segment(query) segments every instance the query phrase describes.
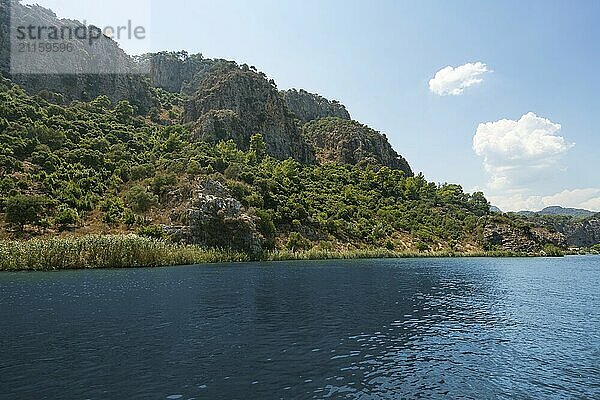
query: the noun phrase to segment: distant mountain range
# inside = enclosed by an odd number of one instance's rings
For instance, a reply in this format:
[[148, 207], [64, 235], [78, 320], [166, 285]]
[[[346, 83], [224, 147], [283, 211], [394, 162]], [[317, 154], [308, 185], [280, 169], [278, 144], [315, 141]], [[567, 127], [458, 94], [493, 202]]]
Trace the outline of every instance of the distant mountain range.
[[[521, 211], [514, 213], [522, 216], [563, 216], [579, 218], [588, 218], [594, 216], [599, 213], [593, 211], [582, 209], [572, 208], [568, 208], [560, 206], [550, 206], [552, 207], [547, 207], [540, 211]], [[504, 213], [499, 207], [495, 206], [491, 206], [490, 211], [496, 213]]]
[[526, 216], [539, 215], [543, 215], [564, 216], [582, 218], [587, 218], [595, 215], [595, 212], [583, 209], [571, 208], [567, 208], [559, 206], [550, 206], [552, 207], [547, 207], [540, 211], [535, 212], [533, 211], [521, 211], [516, 214]]

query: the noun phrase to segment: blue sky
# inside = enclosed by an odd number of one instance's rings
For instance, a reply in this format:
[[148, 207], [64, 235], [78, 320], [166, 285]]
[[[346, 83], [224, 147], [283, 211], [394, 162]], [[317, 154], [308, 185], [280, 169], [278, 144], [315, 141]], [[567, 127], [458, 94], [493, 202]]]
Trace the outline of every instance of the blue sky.
[[[395, 149], [409, 160], [414, 170], [423, 172], [430, 181], [461, 183], [467, 191], [480, 190], [505, 210], [534, 209], [556, 204], [591, 208], [600, 212], [600, 183], [597, 150], [600, 146], [598, 127], [600, 78], [599, 28], [596, 19], [600, 14], [600, 1], [448, 1], [268, 0], [192, 1], [152, 1], [151, 45], [153, 50], [184, 50], [203, 53], [207, 57], [226, 58], [253, 65], [275, 79], [281, 89], [302, 88], [343, 102], [354, 118], [386, 133]], [[460, 95], [440, 95], [430, 91], [429, 82], [441, 69], [478, 62], [485, 64], [488, 71], [479, 76], [483, 81], [466, 88]], [[115, 24], [122, 20], [135, 19], [130, 8], [108, 7], [81, 17], [81, 1], [38, 0], [38, 4], [51, 6], [61, 16], [85, 18], [92, 23]], [[479, 136], [479, 152], [474, 150], [474, 136]]]

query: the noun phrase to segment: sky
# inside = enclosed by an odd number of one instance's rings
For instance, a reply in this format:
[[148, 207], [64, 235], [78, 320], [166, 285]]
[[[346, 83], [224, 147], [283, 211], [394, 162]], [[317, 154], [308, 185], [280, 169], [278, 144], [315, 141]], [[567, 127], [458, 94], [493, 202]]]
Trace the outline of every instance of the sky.
[[[149, 37], [145, 43], [120, 43], [127, 52], [182, 50], [212, 58], [225, 58], [255, 66], [277, 82], [280, 89], [302, 88], [342, 102], [354, 118], [386, 134], [394, 148], [409, 161], [414, 170], [439, 183], [459, 183], [468, 191], [483, 191], [491, 202], [505, 211], [535, 210], [554, 205], [600, 210], [600, 162], [597, 155], [600, 144], [600, 84], [598, 43], [600, 39], [600, 1], [544, 1], [386, 0], [219, 0], [122, 1], [36, 0], [41, 5], [50, 7], [61, 16], [77, 18], [102, 26], [137, 20], [148, 26]], [[145, 17], [149, 12], [151, 23]]]

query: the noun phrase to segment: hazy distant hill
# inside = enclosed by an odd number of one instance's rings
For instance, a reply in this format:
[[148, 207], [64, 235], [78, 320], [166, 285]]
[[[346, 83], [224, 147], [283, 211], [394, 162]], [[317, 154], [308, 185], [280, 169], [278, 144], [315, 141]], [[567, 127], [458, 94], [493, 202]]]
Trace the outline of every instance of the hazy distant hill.
[[595, 215], [596, 213], [588, 210], [572, 208], [566, 208], [559, 206], [550, 206], [552, 207], [547, 207], [542, 210], [537, 212], [529, 211], [521, 211], [516, 214], [525, 216], [542, 215], [567, 216], [570, 217], [587, 218]]

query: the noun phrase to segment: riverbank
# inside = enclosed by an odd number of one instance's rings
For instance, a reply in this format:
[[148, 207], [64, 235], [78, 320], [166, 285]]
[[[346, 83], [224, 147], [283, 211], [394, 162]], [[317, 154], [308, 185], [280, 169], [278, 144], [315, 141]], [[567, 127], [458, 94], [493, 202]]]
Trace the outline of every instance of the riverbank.
[[36, 271], [74, 269], [152, 267], [213, 263], [237, 262], [250, 261], [251, 257], [243, 253], [211, 249], [206, 249], [195, 246], [173, 244], [165, 241], [131, 235], [91, 235], [80, 237], [41, 239], [33, 239], [26, 241], [0, 241], [0, 271], [10, 271], [27, 270]]
[[207, 249], [196, 246], [172, 244], [166, 241], [131, 235], [91, 235], [82, 237], [33, 239], [26, 241], [0, 241], [0, 271], [44, 271], [74, 269], [154, 267], [216, 263], [226, 263], [256, 261], [314, 260], [339, 259], [407, 258], [446, 257], [531, 257], [537, 255], [506, 252], [480, 252], [466, 253], [444, 252], [398, 252], [385, 249], [371, 249], [346, 251], [324, 250], [310, 250], [297, 252], [289, 251], [277, 251], [265, 253], [259, 256], [252, 256], [244, 253], [214, 249]]

